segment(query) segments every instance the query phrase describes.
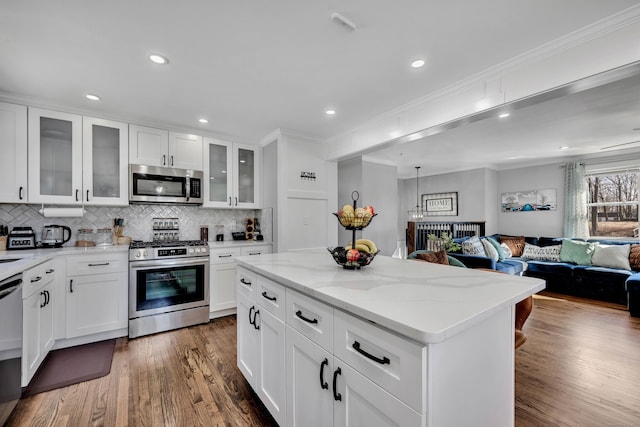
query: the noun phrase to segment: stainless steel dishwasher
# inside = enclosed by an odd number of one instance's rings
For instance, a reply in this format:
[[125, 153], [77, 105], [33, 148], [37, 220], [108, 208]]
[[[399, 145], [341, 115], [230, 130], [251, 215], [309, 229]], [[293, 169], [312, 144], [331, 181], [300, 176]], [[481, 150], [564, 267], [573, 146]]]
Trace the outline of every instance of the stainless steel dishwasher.
[[21, 369], [22, 347], [22, 272], [0, 281], [0, 426], [4, 425], [21, 396]]

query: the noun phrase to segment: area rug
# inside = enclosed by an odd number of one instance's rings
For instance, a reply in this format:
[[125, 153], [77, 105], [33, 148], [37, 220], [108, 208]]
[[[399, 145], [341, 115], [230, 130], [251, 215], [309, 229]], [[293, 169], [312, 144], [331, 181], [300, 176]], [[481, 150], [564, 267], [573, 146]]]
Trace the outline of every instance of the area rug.
[[23, 392], [22, 397], [27, 397], [35, 394], [102, 377], [110, 372], [115, 343], [115, 339], [108, 340], [51, 351], [47, 356], [27, 387]]

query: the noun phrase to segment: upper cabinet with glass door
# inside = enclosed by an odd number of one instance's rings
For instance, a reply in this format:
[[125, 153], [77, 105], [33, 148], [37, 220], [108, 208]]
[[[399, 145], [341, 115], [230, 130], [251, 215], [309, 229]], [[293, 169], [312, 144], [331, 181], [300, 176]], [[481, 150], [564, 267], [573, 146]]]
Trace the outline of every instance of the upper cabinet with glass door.
[[84, 203], [88, 205], [115, 205], [124, 206], [128, 205], [128, 124], [110, 121], [95, 118], [83, 117], [83, 191]]
[[29, 203], [105, 205], [128, 205], [128, 178], [127, 169], [128, 139], [127, 124], [29, 107], [28, 143], [29, 147], [28, 163]]
[[34, 108], [29, 108], [28, 113], [28, 181], [29, 203], [80, 204], [82, 199], [82, 117], [77, 115]]
[[204, 137], [204, 173], [205, 177], [204, 188], [205, 201], [202, 206], [206, 207], [256, 209], [260, 207], [259, 193], [260, 147], [233, 143]]

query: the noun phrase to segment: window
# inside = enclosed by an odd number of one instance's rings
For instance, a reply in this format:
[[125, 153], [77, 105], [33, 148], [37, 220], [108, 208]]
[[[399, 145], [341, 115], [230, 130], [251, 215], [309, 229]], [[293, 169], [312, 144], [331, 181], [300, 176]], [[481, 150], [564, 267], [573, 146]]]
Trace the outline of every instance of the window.
[[621, 172], [602, 174], [595, 174], [587, 176], [588, 192], [588, 200], [589, 230], [591, 236], [604, 237], [638, 237], [638, 176], [640, 172], [634, 171]]

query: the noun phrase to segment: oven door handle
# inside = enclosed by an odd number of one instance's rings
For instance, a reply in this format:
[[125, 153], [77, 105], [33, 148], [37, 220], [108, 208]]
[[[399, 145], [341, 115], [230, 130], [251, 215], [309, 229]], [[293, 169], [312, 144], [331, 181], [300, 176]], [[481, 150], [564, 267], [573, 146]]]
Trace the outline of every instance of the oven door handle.
[[209, 257], [196, 257], [192, 258], [184, 258], [164, 259], [160, 259], [145, 261], [130, 261], [130, 267], [133, 269], [139, 269], [149, 267], [165, 267], [180, 266], [197, 265], [202, 264], [209, 265]]

